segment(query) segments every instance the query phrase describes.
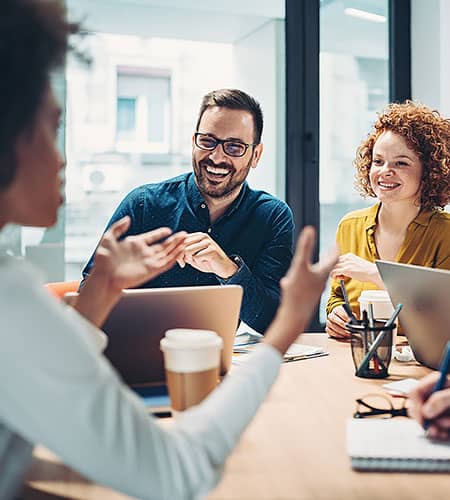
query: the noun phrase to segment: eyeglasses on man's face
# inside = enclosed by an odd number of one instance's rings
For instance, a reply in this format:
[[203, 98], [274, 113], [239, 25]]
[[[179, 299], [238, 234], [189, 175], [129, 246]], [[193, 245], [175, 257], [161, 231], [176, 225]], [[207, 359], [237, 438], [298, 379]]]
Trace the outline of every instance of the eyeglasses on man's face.
[[210, 135], [197, 132], [194, 135], [195, 145], [200, 149], [208, 151], [213, 151], [219, 144], [222, 146], [223, 152], [229, 156], [234, 157], [240, 157], [244, 156], [248, 148], [258, 145], [256, 144], [249, 144], [238, 141], [232, 140], [224, 140], [218, 139]]
[[356, 410], [352, 417], [357, 418], [390, 418], [398, 416], [407, 416], [406, 398], [394, 398], [381, 394], [369, 394], [360, 398], [356, 399]]

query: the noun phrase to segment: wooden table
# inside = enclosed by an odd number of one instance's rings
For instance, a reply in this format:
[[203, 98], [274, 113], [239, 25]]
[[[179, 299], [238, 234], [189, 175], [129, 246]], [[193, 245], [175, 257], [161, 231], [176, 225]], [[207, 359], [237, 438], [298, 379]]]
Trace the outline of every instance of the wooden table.
[[[279, 377], [268, 398], [247, 430], [227, 463], [224, 475], [218, 487], [210, 494], [209, 499], [270, 500], [294, 499], [299, 500], [372, 500], [381, 499], [412, 500], [417, 499], [448, 500], [450, 496], [450, 474], [353, 472], [345, 447], [345, 423], [355, 410], [355, 398], [373, 392], [379, 392], [384, 381], [355, 378], [349, 344], [328, 340], [324, 334], [305, 334], [300, 341], [306, 344], [325, 346], [331, 356], [283, 364]], [[63, 465], [41, 447], [36, 453], [34, 464], [29, 476], [28, 486], [22, 498], [26, 500], [56, 500], [65, 499], [88, 500], [121, 500], [128, 498], [86, 481]], [[406, 377], [420, 377], [429, 371], [415, 363], [399, 363], [395, 361], [390, 366], [390, 381]]]

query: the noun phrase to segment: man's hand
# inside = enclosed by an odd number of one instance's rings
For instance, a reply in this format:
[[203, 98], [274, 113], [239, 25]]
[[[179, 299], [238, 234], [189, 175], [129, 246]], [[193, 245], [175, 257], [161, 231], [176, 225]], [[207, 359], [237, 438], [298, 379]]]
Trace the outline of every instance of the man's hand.
[[431, 393], [440, 375], [440, 372], [433, 372], [422, 379], [419, 384], [409, 395], [411, 405], [407, 413], [416, 420], [422, 426], [425, 420], [430, 420], [430, 426], [427, 431], [427, 434], [430, 438], [444, 440], [450, 440], [450, 382], [447, 378], [446, 388], [442, 390]]
[[377, 285], [379, 288], [384, 289], [384, 285], [379, 274], [375, 264], [359, 257], [352, 253], [346, 253], [348, 254], [341, 255], [336, 265], [331, 272], [331, 277], [334, 279], [339, 279], [343, 277], [347, 277], [364, 282], [371, 282]]
[[238, 266], [229, 258], [221, 248], [208, 234], [200, 232], [188, 234], [185, 240], [185, 247], [183, 255], [178, 258], [178, 262], [181, 268], [187, 263], [199, 271], [207, 273], [213, 273], [224, 279], [230, 278], [238, 270]]
[[171, 268], [182, 254], [185, 246], [186, 233], [181, 232], [171, 235], [172, 231], [168, 228], [160, 228], [149, 232], [127, 237], [119, 241], [120, 236], [124, 234], [130, 225], [130, 218], [126, 216], [112, 225], [102, 238], [96, 251], [93, 270], [92, 274], [107, 276], [111, 288], [118, 290], [134, 287], [152, 279]]
[[275, 318], [267, 332], [264, 341], [270, 344], [283, 354], [306, 327], [318, 303], [330, 272], [337, 260], [338, 256], [337, 248], [334, 248], [326, 254], [316, 263], [312, 264], [312, 258], [315, 241], [315, 230], [311, 227], [305, 227], [298, 240], [296, 251], [289, 269], [286, 275], [280, 282], [281, 292], [281, 302]]
[[343, 307], [344, 306], [336, 306], [328, 315], [326, 325], [326, 333], [331, 337], [339, 339], [350, 339], [350, 333], [345, 327], [345, 325], [350, 319]]

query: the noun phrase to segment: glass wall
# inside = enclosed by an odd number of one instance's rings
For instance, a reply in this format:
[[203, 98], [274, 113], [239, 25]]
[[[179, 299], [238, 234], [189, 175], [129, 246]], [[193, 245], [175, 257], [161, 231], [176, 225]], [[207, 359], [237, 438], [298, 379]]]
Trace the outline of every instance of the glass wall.
[[[49, 281], [59, 281], [64, 279], [64, 266], [65, 205], [59, 209], [58, 223], [53, 227], [48, 229], [44, 228], [23, 227], [15, 225], [9, 225], [3, 228], [0, 233], [0, 252], [20, 258], [24, 257], [40, 270], [44, 280]], [[62, 105], [61, 125], [58, 131], [57, 145], [63, 156], [65, 148], [65, 135], [64, 131], [65, 115], [64, 109], [65, 95], [65, 81], [63, 72], [52, 75], [52, 86], [56, 97]]]
[[[376, 118], [376, 114], [389, 102], [388, 48], [388, 0], [325, 0], [321, 2], [320, 17], [320, 233], [321, 251], [334, 244], [337, 225], [342, 216], [348, 212], [372, 204], [373, 200], [363, 200], [354, 189], [354, 169], [352, 165], [357, 147], [369, 131]], [[329, 292], [325, 292], [321, 309], [321, 321], [325, 321], [324, 304]]]

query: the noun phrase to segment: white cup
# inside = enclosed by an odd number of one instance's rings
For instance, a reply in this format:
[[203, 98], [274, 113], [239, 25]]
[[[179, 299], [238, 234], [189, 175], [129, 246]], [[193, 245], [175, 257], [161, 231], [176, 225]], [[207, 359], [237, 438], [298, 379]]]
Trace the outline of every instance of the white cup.
[[[371, 302], [373, 309], [373, 315], [375, 320], [387, 320], [392, 316], [394, 309], [388, 293], [386, 290], [366, 290], [361, 292], [361, 294], [358, 300], [360, 308], [360, 319], [364, 310], [369, 312], [369, 305]], [[392, 341], [393, 349], [395, 349], [397, 338], [397, 325], [392, 333]], [[395, 324], [398, 324], [397, 319]]]
[[223, 341], [215, 332], [205, 330], [185, 329], [173, 329], [167, 331], [164, 338], [160, 342], [160, 347], [163, 352], [167, 383], [171, 402], [172, 412], [175, 416], [182, 411], [201, 402], [216, 386], [218, 382]]

